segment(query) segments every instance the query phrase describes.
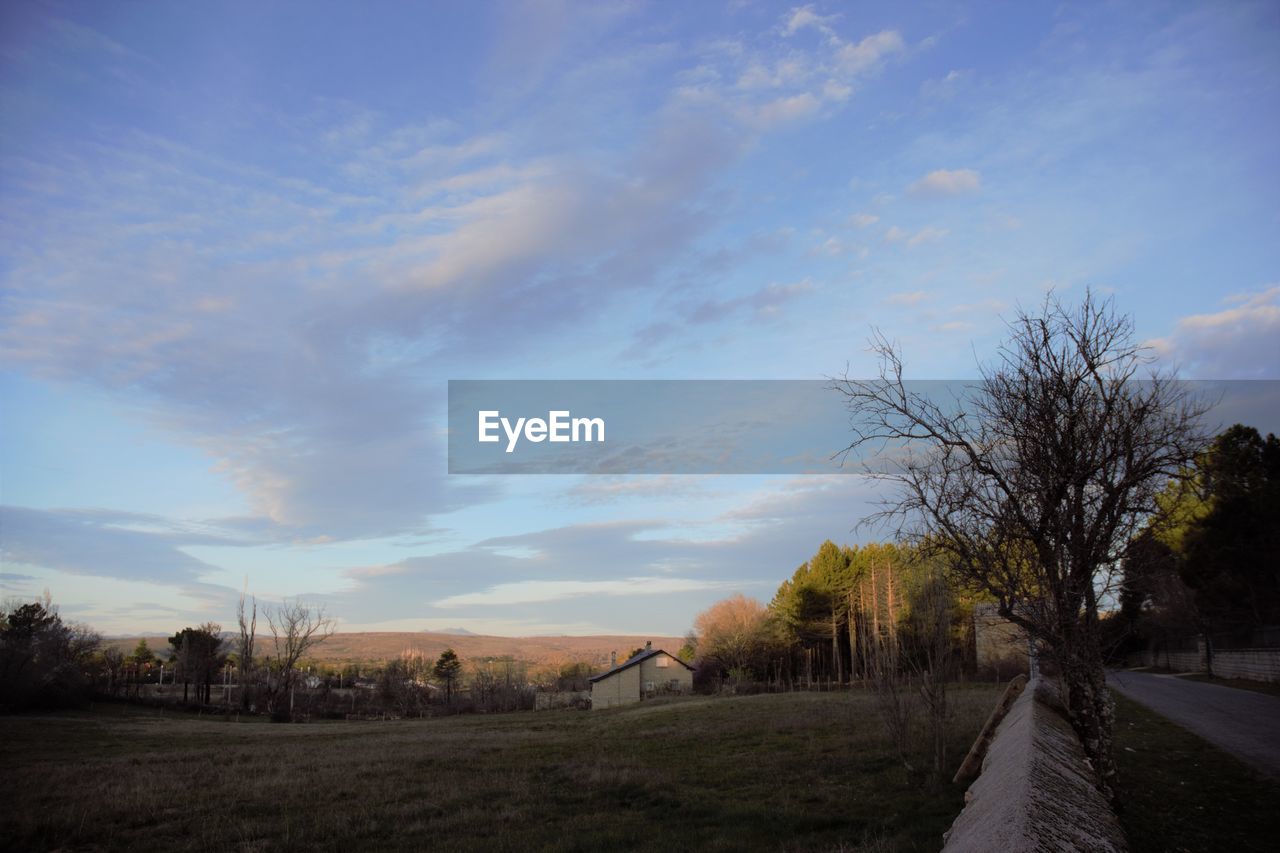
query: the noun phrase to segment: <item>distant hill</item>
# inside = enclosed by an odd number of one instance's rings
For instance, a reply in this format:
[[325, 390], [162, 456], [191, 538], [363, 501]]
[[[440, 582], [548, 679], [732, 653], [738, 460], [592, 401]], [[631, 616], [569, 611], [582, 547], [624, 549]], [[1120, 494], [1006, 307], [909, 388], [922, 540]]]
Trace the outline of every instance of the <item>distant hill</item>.
[[[437, 657], [447, 648], [453, 648], [462, 660], [510, 657], [536, 665], [558, 664], [570, 661], [586, 661], [596, 665], [608, 665], [612, 651], [621, 659], [647, 641], [674, 654], [684, 645], [684, 639], [676, 637], [619, 635], [506, 637], [462, 633], [422, 631], [407, 632], [337, 633], [321, 644], [309, 658], [326, 664], [378, 662], [397, 658], [406, 651], [414, 651], [429, 657]], [[108, 639], [103, 644], [129, 653], [136, 647], [140, 636]], [[164, 638], [147, 636], [151, 650], [158, 653], [169, 648]], [[271, 636], [258, 634], [259, 648], [265, 649]]]

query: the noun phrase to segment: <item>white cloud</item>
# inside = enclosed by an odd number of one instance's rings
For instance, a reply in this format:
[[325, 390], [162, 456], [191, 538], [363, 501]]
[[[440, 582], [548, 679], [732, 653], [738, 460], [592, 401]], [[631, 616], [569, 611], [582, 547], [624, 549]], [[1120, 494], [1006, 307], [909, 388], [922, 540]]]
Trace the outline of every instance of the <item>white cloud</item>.
[[[905, 52], [905, 44], [900, 33], [887, 29], [854, 42], [845, 40], [834, 28], [835, 17], [821, 17], [808, 6], [791, 11], [778, 30], [784, 38], [760, 42], [749, 49], [736, 41], [731, 51], [719, 43], [704, 49], [704, 61], [694, 72], [681, 75], [685, 85], [678, 91], [687, 102], [702, 109], [726, 109], [745, 127], [762, 132], [812, 117], [824, 106], [840, 106], [852, 97], [860, 81], [877, 73], [891, 57]], [[817, 46], [801, 52], [786, 38], [806, 29], [815, 29], [824, 35]]]
[[850, 217], [850, 224], [857, 228], [865, 228], [870, 226], [879, 221], [880, 217], [876, 215], [865, 213], [857, 213]]
[[590, 504], [610, 503], [635, 498], [651, 500], [656, 498], [661, 499], [681, 498], [696, 494], [706, 494], [704, 483], [711, 482], [706, 478], [686, 475], [618, 476], [597, 475], [584, 478], [565, 493], [569, 501]]
[[946, 236], [950, 230], [931, 226], [926, 226], [908, 239], [907, 244], [913, 247], [939, 240]]
[[662, 595], [734, 588], [742, 584], [731, 581], [696, 580], [656, 576], [594, 581], [526, 581], [498, 584], [482, 591], [451, 596], [434, 602], [434, 606], [445, 609], [473, 606], [500, 606], [550, 602], [586, 596], [608, 597], [654, 595]]
[[916, 291], [912, 292], [905, 292], [892, 294], [884, 299], [888, 304], [906, 305], [914, 305], [923, 301], [928, 298], [928, 294], [923, 291]]
[[[483, 133], [460, 139], [383, 129], [386, 142], [368, 146], [360, 129], [333, 136], [315, 185], [153, 136], [94, 145], [93, 169], [70, 157], [18, 163], [11, 194], [27, 214], [3, 239], [8, 262], [0, 324], [0, 358], [13, 368], [99, 387], [141, 408], [179, 438], [210, 453], [217, 472], [237, 485], [266, 524], [288, 539], [357, 538], [423, 529], [427, 516], [495, 497], [496, 486], [460, 490], [443, 475], [441, 439], [428, 428], [435, 403], [422, 387], [455, 359], [495, 357], [594, 313], [625, 290], [653, 285], [653, 270], [691, 244], [709, 219], [692, 204], [745, 145], [711, 116], [674, 109], [659, 113], [647, 134], [606, 170], [570, 160], [522, 159], [502, 135]], [[755, 306], [767, 314], [779, 299]], [[345, 191], [355, 179], [363, 196]]]
[[942, 99], [952, 97], [966, 77], [966, 73], [956, 70], [951, 70], [943, 78], [924, 81], [921, 85], [921, 95], [927, 98]]
[[814, 28], [825, 34], [831, 34], [830, 22], [835, 20], [834, 16], [821, 16], [814, 11], [814, 6], [810, 4], [793, 9], [783, 28], [784, 35], [790, 36], [806, 28]]
[[908, 194], [924, 197], [937, 197], [954, 196], [976, 192], [981, 188], [981, 178], [977, 171], [969, 169], [936, 170], [924, 176], [908, 187]]
[[942, 239], [948, 234], [949, 230], [930, 225], [924, 227], [912, 234], [897, 226], [892, 226], [887, 229], [882, 239], [887, 243], [896, 243], [903, 242], [910, 247], [915, 247]]
[[808, 91], [796, 95], [781, 97], [755, 108], [748, 118], [749, 123], [761, 129], [769, 129], [815, 115], [821, 106], [821, 101]]
[[1170, 336], [1148, 341], [1148, 345], [1174, 364], [1189, 378], [1212, 379], [1280, 379], [1280, 285], [1273, 285], [1261, 292], [1228, 298], [1234, 306], [1214, 313], [1192, 315], [1181, 318]]
[[904, 40], [897, 31], [885, 30], [865, 38], [855, 44], [846, 42], [840, 46], [836, 55], [836, 61], [839, 68], [847, 74], [858, 75], [873, 71], [889, 56], [902, 52], [905, 48]]
[[830, 78], [823, 85], [823, 99], [829, 102], [842, 102], [848, 99], [851, 95], [853, 91], [853, 87], [849, 85]]
[[850, 251], [850, 247], [835, 237], [828, 237], [822, 244], [815, 248], [814, 252], [818, 254], [823, 254], [831, 256], [838, 256]]

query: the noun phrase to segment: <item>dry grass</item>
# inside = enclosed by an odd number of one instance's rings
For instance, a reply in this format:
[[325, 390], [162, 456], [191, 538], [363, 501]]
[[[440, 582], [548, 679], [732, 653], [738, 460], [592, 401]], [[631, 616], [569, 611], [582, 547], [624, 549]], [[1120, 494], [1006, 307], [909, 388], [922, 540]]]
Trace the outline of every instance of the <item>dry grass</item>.
[[[669, 701], [601, 712], [546, 712], [399, 722], [286, 725], [220, 721], [113, 705], [80, 714], [0, 718], [1, 799], [0, 845], [14, 849], [334, 850], [361, 849], [518, 850], [541, 849], [932, 850], [962, 804], [960, 788], [929, 791], [905, 781], [868, 696], [858, 692]], [[953, 754], [957, 763], [995, 700], [994, 689], [982, 685], [956, 691]]]

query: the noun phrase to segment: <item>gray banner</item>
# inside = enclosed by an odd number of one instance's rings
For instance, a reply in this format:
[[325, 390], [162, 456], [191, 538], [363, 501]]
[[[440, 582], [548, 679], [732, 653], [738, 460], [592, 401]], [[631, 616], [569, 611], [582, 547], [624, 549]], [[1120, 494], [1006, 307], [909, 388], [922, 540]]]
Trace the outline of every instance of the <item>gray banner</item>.
[[[448, 387], [449, 426], [448, 469], [450, 474], [825, 474], [862, 471], [859, 458], [841, 461], [840, 453], [850, 442], [850, 417], [844, 396], [823, 380], [450, 380]], [[1188, 381], [1187, 386], [1214, 406], [1206, 421], [1211, 431], [1239, 422], [1266, 432], [1280, 432], [1280, 381]], [[919, 380], [906, 383], [910, 392], [924, 394], [943, 407], [961, 406], [979, 387], [977, 380]]]

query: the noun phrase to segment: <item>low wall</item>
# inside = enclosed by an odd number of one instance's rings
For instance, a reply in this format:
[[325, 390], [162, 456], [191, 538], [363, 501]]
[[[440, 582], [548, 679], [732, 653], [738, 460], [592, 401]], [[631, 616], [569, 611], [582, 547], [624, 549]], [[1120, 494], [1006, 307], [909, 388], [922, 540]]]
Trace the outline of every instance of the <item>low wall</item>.
[[[1280, 681], [1280, 648], [1215, 649], [1213, 655], [1213, 668], [1215, 676], [1263, 681]], [[1182, 672], [1206, 672], [1205, 654], [1201, 643], [1201, 651], [1168, 652], [1161, 650], [1136, 652], [1127, 657], [1130, 666], [1151, 666], [1168, 668]]]
[[1001, 723], [983, 761], [981, 774], [966, 792], [966, 805], [945, 836], [944, 853], [1000, 851], [1004, 853], [1035, 851], [1126, 851], [1127, 846], [1122, 829], [1106, 800], [1095, 787], [1094, 776], [1075, 733], [1064, 716], [1056, 693], [1048, 683], [1037, 678], [1020, 694]]
[[534, 709], [538, 711], [571, 708], [584, 708], [589, 706], [591, 697], [590, 691], [559, 691], [557, 692], [539, 692], [535, 694], [535, 702]]
[[1216, 676], [1264, 681], [1280, 681], [1280, 649], [1272, 648], [1215, 650], [1213, 656], [1213, 669]]
[[1205, 661], [1202, 653], [1194, 651], [1180, 651], [1174, 652], [1162, 650], [1146, 650], [1128, 655], [1127, 660], [1130, 666], [1144, 666], [1165, 668], [1180, 672], [1201, 672], [1205, 670]]

